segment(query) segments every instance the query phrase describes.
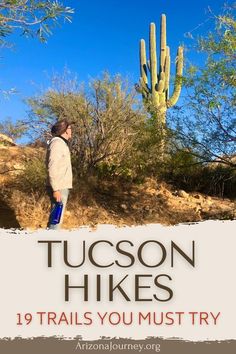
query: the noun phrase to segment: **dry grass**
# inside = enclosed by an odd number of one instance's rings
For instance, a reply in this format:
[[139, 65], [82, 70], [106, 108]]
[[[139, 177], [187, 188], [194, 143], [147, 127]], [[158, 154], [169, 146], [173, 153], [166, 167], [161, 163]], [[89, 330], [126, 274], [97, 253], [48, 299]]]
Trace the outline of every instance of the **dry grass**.
[[[186, 194], [182, 191], [171, 190], [169, 186], [149, 179], [144, 185], [120, 185], [106, 182], [102, 185], [96, 186], [91, 190], [82, 185], [80, 191], [75, 191], [71, 193], [65, 214], [63, 227], [67, 229], [76, 228], [83, 225], [89, 225], [93, 227], [99, 224], [114, 224], [119, 226], [126, 225], [137, 225], [149, 223], [160, 223], [166, 225], [177, 224], [183, 222], [191, 222], [209, 219], [228, 219], [236, 217], [236, 212], [235, 203], [229, 200], [221, 200], [217, 198], [212, 198], [199, 194]], [[49, 210], [49, 200], [45, 193], [43, 196], [27, 195], [19, 191], [15, 191], [12, 195], [11, 203], [21, 227], [35, 229], [46, 227]]]
[[[209, 219], [231, 219], [236, 217], [236, 203], [231, 200], [211, 197], [198, 193], [187, 193], [175, 189], [171, 186], [153, 179], [147, 179], [144, 183], [139, 185], [120, 181], [101, 181], [92, 178], [85, 181], [80, 181], [70, 194], [68, 204], [66, 209], [63, 227], [68, 229], [86, 225], [95, 226], [99, 224], [132, 225], [151, 223], [161, 223], [166, 225], [198, 221]], [[19, 173], [4, 173], [4, 178], [1, 182], [0, 199], [0, 227], [18, 227], [34, 229], [46, 228], [50, 205], [49, 199], [45, 192], [34, 191], [23, 185]], [[1, 155], [0, 163], [3, 169], [10, 162], [15, 165], [43, 155], [43, 151], [32, 148], [11, 147]]]

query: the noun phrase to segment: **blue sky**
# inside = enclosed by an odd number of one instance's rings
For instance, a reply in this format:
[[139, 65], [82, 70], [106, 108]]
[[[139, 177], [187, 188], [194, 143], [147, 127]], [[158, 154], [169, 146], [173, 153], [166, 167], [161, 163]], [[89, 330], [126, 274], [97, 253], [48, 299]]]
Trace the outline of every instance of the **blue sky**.
[[[174, 59], [178, 45], [183, 44], [192, 45], [192, 40], [186, 38], [186, 33], [190, 32], [195, 36], [208, 30], [211, 23], [206, 19], [210, 16], [207, 10], [208, 6], [217, 14], [224, 4], [224, 0], [194, 0], [190, 1], [184, 0], [89, 0], [71, 0], [63, 3], [75, 9], [72, 24], [67, 23], [54, 30], [53, 36], [49, 37], [47, 44], [43, 44], [35, 39], [27, 39], [16, 34], [10, 38], [16, 44], [13, 50], [1, 50], [0, 67], [0, 86], [3, 91], [15, 87], [18, 93], [10, 96], [7, 100], [0, 96], [0, 121], [8, 117], [15, 119], [21, 119], [26, 116], [27, 106], [23, 103], [24, 99], [38, 93], [50, 85], [50, 78], [53, 72], [62, 73], [65, 66], [78, 75], [79, 81], [87, 82], [90, 77], [96, 77], [106, 70], [113, 74], [119, 73], [129, 77], [131, 83], [137, 82], [139, 78], [139, 41], [142, 37], [148, 41], [149, 23], [156, 22], [158, 32], [161, 13], [165, 13], [167, 17], [167, 42], [171, 49], [172, 63]], [[200, 59], [190, 51], [187, 57], [196, 62]], [[171, 73], [174, 74], [174, 66]]]

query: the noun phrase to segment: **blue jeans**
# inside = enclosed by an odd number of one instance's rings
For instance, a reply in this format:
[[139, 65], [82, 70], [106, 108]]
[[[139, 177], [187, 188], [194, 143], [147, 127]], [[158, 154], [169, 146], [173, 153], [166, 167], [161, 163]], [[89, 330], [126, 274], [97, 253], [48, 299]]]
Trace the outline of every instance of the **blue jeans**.
[[60, 190], [61, 194], [62, 201], [63, 205], [62, 214], [61, 213], [60, 223], [56, 224], [52, 224], [50, 223], [50, 219], [52, 211], [55, 206], [56, 202], [55, 198], [53, 196], [53, 192], [51, 187], [47, 187], [47, 191], [50, 198], [51, 203], [51, 207], [47, 228], [53, 230], [58, 230], [60, 229], [63, 222], [63, 219], [66, 206], [69, 193], [69, 189], [64, 189]]

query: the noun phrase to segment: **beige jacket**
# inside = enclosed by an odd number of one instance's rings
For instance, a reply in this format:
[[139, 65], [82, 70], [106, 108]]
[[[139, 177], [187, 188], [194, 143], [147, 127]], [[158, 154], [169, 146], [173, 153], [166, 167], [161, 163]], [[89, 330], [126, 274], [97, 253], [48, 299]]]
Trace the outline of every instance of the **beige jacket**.
[[70, 151], [68, 146], [65, 141], [59, 137], [54, 137], [50, 142], [48, 147], [46, 160], [48, 176], [47, 181], [47, 185], [50, 185], [54, 191], [64, 189], [68, 189], [72, 188], [72, 171]]

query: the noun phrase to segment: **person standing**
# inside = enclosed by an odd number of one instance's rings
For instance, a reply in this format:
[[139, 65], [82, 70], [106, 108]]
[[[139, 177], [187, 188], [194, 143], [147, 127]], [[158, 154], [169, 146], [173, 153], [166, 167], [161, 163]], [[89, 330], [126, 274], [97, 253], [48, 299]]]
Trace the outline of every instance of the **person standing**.
[[[53, 137], [49, 143], [48, 146], [46, 158], [47, 172], [47, 189], [51, 202], [51, 208], [48, 222], [47, 226], [49, 230], [50, 229], [59, 230], [62, 224], [66, 205], [69, 193], [69, 191], [72, 187], [72, 174], [71, 157], [69, 148], [68, 143], [72, 136], [71, 125], [65, 118], [52, 126], [51, 131]], [[54, 208], [58, 202], [62, 202], [63, 206], [61, 218], [60, 223], [55, 225], [51, 223], [51, 214]]]

